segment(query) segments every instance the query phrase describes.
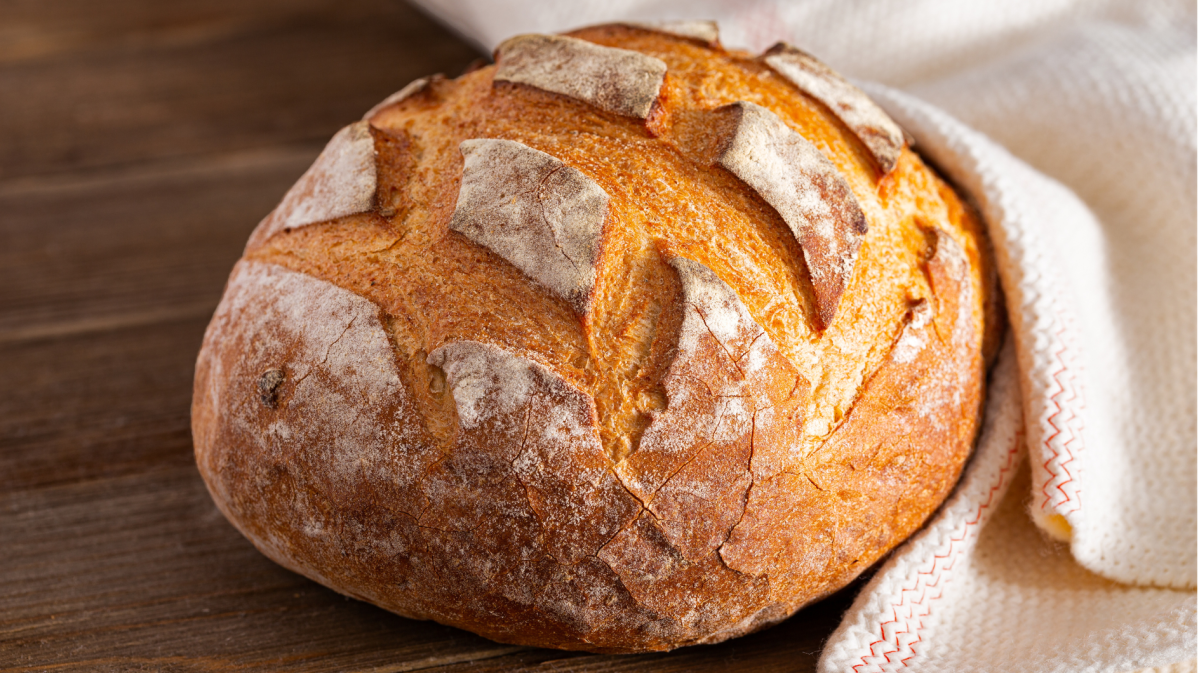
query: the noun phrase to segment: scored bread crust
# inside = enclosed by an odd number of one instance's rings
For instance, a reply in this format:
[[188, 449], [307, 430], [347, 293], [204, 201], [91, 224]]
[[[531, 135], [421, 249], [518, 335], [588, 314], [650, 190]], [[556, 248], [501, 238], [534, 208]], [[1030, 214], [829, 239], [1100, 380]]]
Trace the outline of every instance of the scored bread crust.
[[498, 63], [451, 80], [431, 76], [404, 88], [338, 135], [251, 238], [206, 334], [196, 368], [193, 426], [198, 466], [220, 510], [268, 557], [327, 586], [413, 618], [438, 620], [508, 643], [608, 652], [659, 650], [726, 639], [764, 627], [844, 586], [920, 526], [952, 489], [977, 432], [987, 365], [1002, 329], [994, 272], [980, 224], [968, 206], [903, 143], [902, 132], [854, 87], [794, 48], [778, 47], [760, 56], [722, 49], [710, 24], [598, 26], [559, 36], [521, 36], [497, 50]]

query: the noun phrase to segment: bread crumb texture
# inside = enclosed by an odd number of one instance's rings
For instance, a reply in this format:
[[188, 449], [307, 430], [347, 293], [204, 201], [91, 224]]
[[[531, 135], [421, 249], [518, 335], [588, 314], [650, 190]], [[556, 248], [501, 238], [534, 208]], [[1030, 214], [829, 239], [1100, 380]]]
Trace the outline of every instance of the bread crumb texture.
[[844, 586], [920, 526], [950, 491], [974, 442], [988, 361], [1001, 327], [993, 269], [979, 222], [962, 200], [905, 145], [899, 128], [856, 89], [802, 52], [782, 45], [760, 56], [722, 49], [711, 23], [609, 25], [558, 36], [520, 36], [498, 48], [498, 63], [452, 79], [430, 76], [406, 88], [342, 131], [253, 236], [205, 336], [196, 371], [193, 424], [198, 465], [219, 508], [266, 556], [327, 586], [412, 618], [438, 620], [503, 642], [603, 652], [635, 652], [715, 642], [761, 628]]

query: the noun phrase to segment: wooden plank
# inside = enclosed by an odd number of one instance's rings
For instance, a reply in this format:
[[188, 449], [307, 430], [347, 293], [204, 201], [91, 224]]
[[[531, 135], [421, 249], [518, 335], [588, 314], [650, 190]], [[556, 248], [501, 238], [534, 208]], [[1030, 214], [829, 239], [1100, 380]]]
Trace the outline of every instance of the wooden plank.
[[170, 469], [193, 468], [189, 413], [194, 362], [208, 317], [80, 335], [70, 338], [0, 345], [0, 359], [5, 365], [0, 373], [0, 493], [10, 493]]
[[360, 602], [341, 597], [271, 563], [242, 538], [217, 512], [195, 470], [189, 466], [159, 471], [151, 477], [141, 474], [8, 494], [0, 498], [5, 514], [0, 520], [0, 538], [8, 541], [0, 551], [0, 660], [5, 670], [87, 670], [141, 668], [153, 670], [273, 670], [338, 671], [387, 665], [398, 661], [424, 663], [425, 667], [510, 653], [516, 650], [449, 627], [401, 618]]
[[161, 162], [137, 170], [111, 171], [95, 176], [28, 179], [0, 184], [0, 212], [5, 213], [6, 225], [0, 228], [0, 343], [191, 316], [209, 315], [218, 301], [226, 278], [257, 221], [267, 214], [320, 151], [317, 144], [293, 148], [213, 157], [171, 165]]
[[[0, 178], [181, 156], [274, 146], [299, 141], [325, 141], [340, 127], [360, 117], [372, 105], [415, 78], [440, 71], [455, 75], [479, 54], [403, 2], [384, 0], [305, 0], [299, 12], [252, 12], [246, 17], [231, 12], [234, 3], [224, 2], [225, 19], [212, 18], [189, 39], [105, 43], [79, 54], [78, 49], [45, 47], [43, 56], [0, 60], [0, 99], [6, 101], [0, 115]], [[55, 41], [43, 36], [72, 32], [65, 28], [31, 32], [30, 43]], [[37, 45], [9, 49], [22, 55], [40, 52]], [[117, 7], [145, 8], [151, 4], [122, 0]], [[90, 14], [101, 15], [107, 3], [94, 3]], [[8, 25], [6, 5], [0, 25]]]
[[[44, 0], [6, 0], [0, 8], [0, 64], [68, 54], [76, 56], [101, 49], [161, 46], [201, 42], [245, 31], [256, 26], [330, 19], [331, 3], [327, 0], [257, 0], [250, 4], [242, 0], [177, 0], [153, 3], [140, 0], [108, 0], [102, 4], [89, 0], [56, 0], [51, 9]], [[390, 3], [358, 1], [339, 3], [343, 16], [406, 11]]]

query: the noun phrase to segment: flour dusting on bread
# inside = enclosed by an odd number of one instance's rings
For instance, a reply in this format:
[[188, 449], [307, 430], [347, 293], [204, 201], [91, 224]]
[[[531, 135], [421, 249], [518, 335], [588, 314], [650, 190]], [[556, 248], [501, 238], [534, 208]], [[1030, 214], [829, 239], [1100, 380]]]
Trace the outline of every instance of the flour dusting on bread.
[[443, 369], [455, 401], [459, 422], [462, 429], [471, 430], [485, 420], [498, 415], [509, 415], [526, 406], [533, 391], [532, 362], [510, 355], [503, 350], [474, 342], [453, 342], [434, 351], [429, 355], [428, 362]]
[[717, 163], [739, 177], [778, 212], [801, 246], [814, 289], [819, 317], [825, 327], [831, 324], [843, 293], [850, 282], [861, 242], [867, 231], [866, 219], [855, 196], [837, 169], [817, 148], [788, 126], [770, 110], [750, 102], [737, 102], [723, 110], [737, 116], [735, 129]]
[[869, 150], [884, 177], [893, 170], [906, 143], [903, 130], [875, 103], [861, 90], [811, 55], [786, 43], [779, 43], [763, 54], [762, 59], [774, 70], [797, 86], [800, 90], [821, 102], [848, 126]]
[[368, 121], [359, 121], [343, 128], [331, 139], [314, 163], [288, 192], [275, 210], [260, 223], [250, 238], [247, 249], [259, 246], [279, 232], [370, 211], [374, 208], [377, 184], [376, 152]]
[[[492, 468], [491, 480], [502, 479], [507, 472], [524, 484], [530, 510], [538, 523], [529, 531], [558, 562], [572, 564], [596, 553], [641, 507], [608, 473], [609, 459], [600, 441], [593, 399], [547, 368], [527, 358], [492, 345], [471, 341], [454, 341], [431, 352], [428, 362], [444, 370], [456, 404], [462, 433], [452, 450], [462, 461], [481, 450], [475, 443], [489, 444], [506, 435], [518, 436], [505, 467]], [[444, 518], [435, 525], [451, 524], [458, 528], [474, 526], [473, 520], [453, 521]]]
[[942, 424], [958, 422], [964, 412], [966, 393], [962, 386], [954, 381], [957, 371], [968, 363], [981, 373], [982, 363], [978, 354], [980, 325], [974, 309], [980, 300], [971, 279], [970, 263], [961, 245], [949, 233], [935, 227], [936, 249], [926, 265], [937, 304], [937, 332], [946, 352], [937, 360], [939, 381], [929, 387], [921, 402], [923, 416]]
[[476, 243], [488, 248], [566, 301], [581, 315], [589, 310], [596, 279], [609, 197], [592, 179], [552, 156], [514, 141], [497, 139], [475, 139], [463, 142], [460, 147], [464, 160], [463, 175], [457, 203], [449, 226]]
[[899, 338], [893, 348], [889, 358], [898, 363], [906, 363], [914, 361], [928, 344], [928, 336], [926, 328], [932, 323], [934, 312], [928, 301], [922, 300], [910, 309], [910, 316], [904, 325]]
[[583, 40], [557, 35], [521, 35], [505, 41], [496, 50], [497, 67], [493, 80], [523, 84], [583, 101], [609, 112], [641, 119], [649, 117], [661, 89], [667, 68], [662, 60], [635, 51], [601, 46]]
[[398, 104], [426, 90], [432, 82], [443, 79], [442, 75], [438, 74], [430, 76], [418, 78], [389, 96], [366, 112], [361, 119], [369, 122], [375, 115], [385, 109]]
[[709, 20], [674, 20], [672, 21], [644, 22], [627, 22], [623, 24], [631, 27], [663, 33], [700, 41], [705, 44], [710, 45], [719, 42], [719, 30], [716, 22]]

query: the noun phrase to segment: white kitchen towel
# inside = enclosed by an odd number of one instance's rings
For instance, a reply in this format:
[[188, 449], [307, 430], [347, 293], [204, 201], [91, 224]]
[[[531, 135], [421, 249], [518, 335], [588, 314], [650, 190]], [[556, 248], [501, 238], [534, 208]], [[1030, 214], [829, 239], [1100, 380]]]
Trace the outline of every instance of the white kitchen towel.
[[[866, 87], [916, 137], [918, 150], [978, 202], [994, 241], [1011, 320], [1019, 385], [1006, 390], [1020, 399], [1028, 461], [1001, 440], [983, 441], [961, 487], [921, 534], [897, 550], [863, 591], [823, 654], [821, 671], [1125, 671], [1195, 658], [1196, 550], [1196, 20], [1194, 3], [1180, 0], [1009, 0], [1003, 3], [942, 0], [875, 2], [836, 0], [617, 0], [576, 2], [533, 0], [420, 0], [420, 4], [487, 49], [513, 33], [561, 31], [584, 24], [615, 20], [718, 19], [725, 44], [760, 50], [781, 39], [804, 47], [847, 75], [888, 85]], [[989, 414], [999, 414], [1000, 397], [994, 390]]]
[[[1079, 380], [1092, 372], [1078, 367], [1111, 340], [1086, 328], [1110, 309], [1099, 292], [1085, 293], [1076, 288], [1102, 286], [1111, 268], [1102, 262], [1119, 251], [1107, 247], [1098, 219], [1073, 193], [1014, 158], [1009, 152], [932, 106], [894, 90], [873, 85], [869, 92], [916, 138], [919, 149], [976, 199], [988, 223], [1004, 282], [1015, 337], [1025, 337], [1019, 349], [1010, 344], [993, 373], [984, 432], [961, 485], [925, 529], [895, 552], [865, 587], [824, 649], [821, 673], [899, 671], [1108, 671], [1118, 673], [1194, 659], [1196, 644], [1195, 593], [1133, 584], [1171, 586], [1171, 572], [1193, 582], [1194, 541], [1187, 550], [1172, 535], [1194, 538], [1193, 510], [1193, 449], [1178, 444], [1175, 456], [1152, 444], [1119, 444], [1109, 433], [1123, 408], [1108, 408], [1121, 389], [1105, 394], [1091, 383], [1091, 405], [1073, 407], [1076, 428], [1075, 465], [1073, 476], [1083, 485], [1070, 493], [1082, 505], [1065, 510], [1075, 527], [1068, 547], [1037, 531], [1027, 515], [1040, 516], [1055, 475], [1043, 465], [1063, 416], [1080, 394], [1056, 383], [1066, 373]], [[1190, 496], [1169, 493], [1170, 475], [1155, 474], [1141, 455], [1158, 450], [1157, 459], [1191, 471]], [[1111, 550], [1115, 570], [1142, 570], [1143, 576], [1106, 578], [1085, 569], [1079, 562], [1107, 570], [1105, 550]], [[1034, 470], [1011, 469], [1026, 445]], [[1136, 549], [1142, 539], [1155, 536], [1162, 554]], [[1133, 480], [1128, 490], [1113, 489], [1100, 478]], [[1092, 510], [1088, 493], [1112, 495]], [[1015, 351], [1020, 351], [1018, 376], [1010, 376]], [[1013, 440], [1012, 418], [1025, 440]], [[1174, 479], [1175, 488], [1187, 488], [1186, 479]], [[1085, 383], [1112, 376], [1111, 369]], [[1148, 530], [1126, 532], [1139, 524]], [[1119, 503], [1122, 493], [1134, 501]]]

